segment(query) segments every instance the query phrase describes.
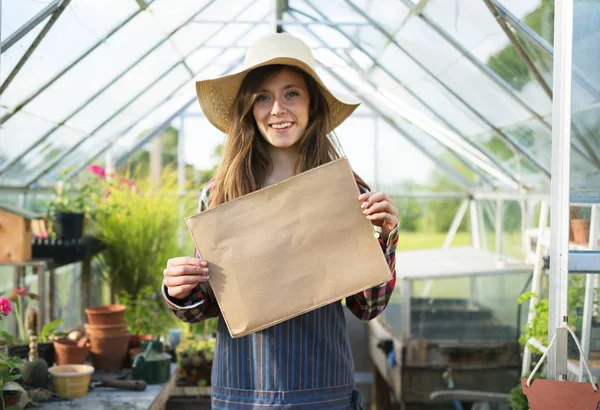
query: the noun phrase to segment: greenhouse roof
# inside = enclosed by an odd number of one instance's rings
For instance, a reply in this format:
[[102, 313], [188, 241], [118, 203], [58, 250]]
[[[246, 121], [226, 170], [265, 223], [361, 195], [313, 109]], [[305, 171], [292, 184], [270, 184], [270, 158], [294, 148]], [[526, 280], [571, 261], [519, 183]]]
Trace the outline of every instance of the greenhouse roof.
[[[223, 137], [203, 118], [195, 97], [194, 81], [227, 73], [239, 67], [250, 42], [279, 28], [304, 39], [313, 49], [318, 62], [318, 71], [326, 83], [343, 92], [356, 95], [364, 102], [356, 114], [336, 131], [344, 150], [364, 178], [397, 192], [399, 184], [410, 183], [429, 189], [427, 177], [433, 168], [448, 176], [464, 191], [479, 190], [545, 192], [550, 190], [554, 1], [542, 0], [419, 0], [185, 0], [2, 0], [0, 104], [0, 189], [27, 189], [48, 187], [61, 178], [63, 170], [70, 169], [70, 177], [110, 152], [118, 162], [125, 160], [171, 123], [183, 127], [183, 120], [194, 126], [187, 130], [186, 161], [210, 169], [207, 140], [216, 145]], [[598, 18], [600, 11], [597, 1], [575, 1], [573, 56], [571, 180], [593, 179], [600, 169], [600, 58]]]

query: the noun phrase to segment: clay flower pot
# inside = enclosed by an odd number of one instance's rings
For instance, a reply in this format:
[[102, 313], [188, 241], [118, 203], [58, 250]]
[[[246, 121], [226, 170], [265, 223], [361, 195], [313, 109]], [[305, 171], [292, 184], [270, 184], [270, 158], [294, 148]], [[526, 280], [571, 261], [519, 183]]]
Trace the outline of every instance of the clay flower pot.
[[55, 366], [48, 369], [51, 377], [55, 392], [62, 397], [68, 399], [85, 396], [88, 392], [88, 388], [91, 380], [91, 376], [94, 371], [94, 367], [87, 365], [79, 365], [73, 365]]
[[126, 355], [130, 336], [127, 332], [126, 334], [112, 336], [98, 337], [94, 335], [90, 335], [91, 347], [91, 357], [92, 363], [97, 370], [117, 370], [121, 368]]
[[99, 306], [85, 309], [88, 319], [89, 324], [94, 325], [103, 325], [120, 324], [124, 323], [124, 316], [126, 307], [123, 305], [107, 305], [103, 306]]
[[532, 381], [529, 387], [527, 387], [527, 378], [522, 378], [522, 389], [527, 398], [530, 410], [554, 410], [577, 409], [586, 409], [595, 410], [600, 400], [600, 391], [596, 392], [593, 388], [590, 383], [586, 383], [563, 381], [536, 379]]
[[83, 364], [90, 350], [89, 344], [82, 346], [78, 346], [77, 342], [69, 339], [62, 339], [53, 341], [56, 354], [56, 361], [57, 365], [79, 364]]
[[589, 240], [590, 228], [590, 219], [572, 219], [570, 221], [573, 234], [573, 241], [578, 244], [588, 244]]
[[121, 336], [127, 332], [127, 323], [119, 323], [121, 324], [100, 325], [84, 324], [87, 333], [96, 337]]
[[2, 403], [2, 400], [0, 400], [0, 410], [4, 410], [4, 409], [12, 406], [16, 406], [17, 404], [20, 400], [22, 395], [21, 391], [11, 390], [5, 390], [2, 392], [4, 402], [4, 406]]

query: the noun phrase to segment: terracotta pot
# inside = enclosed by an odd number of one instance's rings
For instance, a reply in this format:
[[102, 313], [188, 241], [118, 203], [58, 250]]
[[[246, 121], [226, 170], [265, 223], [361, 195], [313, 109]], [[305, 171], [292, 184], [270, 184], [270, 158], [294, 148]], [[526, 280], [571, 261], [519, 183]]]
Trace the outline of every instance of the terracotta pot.
[[120, 324], [102, 325], [98, 325], [84, 324], [87, 333], [94, 336], [98, 337], [117, 336], [124, 335], [127, 331], [127, 323], [122, 323]]
[[143, 334], [141, 335], [131, 335], [129, 343], [129, 349], [142, 347], [141, 346], [141, 341], [152, 340], [153, 340], [154, 336], [152, 335], [147, 335]]
[[83, 364], [90, 350], [89, 343], [82, 347], [78, 346], [76, 341], [67, 339], [54, 340], [54, 346], [56, 354], [56, 361], [57, 365], [79, 364]]
[[588, 244], [589, 240], [590, 226], [590, 219], [571, 219], [571, 225], [573, 233], [573, 241], [578, 244]]
[[521, 382], [523, 394], [527, 396], [528, 403], [530, 410], [554, 410], [577, 409], [586, 409], [595, 410], [600, 399], [600, 392], [595, 392], [590, 382], [586, 383], [538, 379], [533, 379], [529, 387], [526, 386], [527, 379], [523, 378]]
[[124, 316], [126, 307], [123, 305], [107, 305], [103, 306], [99, 306], [85, 309], [88, 319], [89, 324], [94, 325], [103, 325], [120, 324], [124, 323]]
[[123, 334], [123, 335], [99, 337], [90, 334], [91, 348], [91, 359], [95, 368], [99, 370], [117, 370], [121, 368], [126, 355], [130, 336], [130, 334]]
[[16, 406], [19, 401], [20, 401], [22, 394], [20, 391], [10, 390], [4, 390], [2, 393], [4, 402], [4, 406], [2, 403], [2, 400], [0, 400], [0, 410], [4, 410], [4, 409], [12, 406]]

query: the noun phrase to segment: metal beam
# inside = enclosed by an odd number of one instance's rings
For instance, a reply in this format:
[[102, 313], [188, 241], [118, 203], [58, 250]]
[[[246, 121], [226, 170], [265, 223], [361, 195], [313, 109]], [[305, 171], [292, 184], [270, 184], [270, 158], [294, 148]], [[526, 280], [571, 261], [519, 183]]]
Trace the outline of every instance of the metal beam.
[[35, 16], [27, 22], [16, 31], [12, 34], [4, 41], [0, 44], [0, 54], [5, 52], [13, 45], [23, 37], [56, 10], [59, 5], [61, 0], [55, 0], [49, 4]]
[[[319, 26], [350, 27], [371, 27], [370, 23], [358, 22], [338, 22], [318, 20], [309, 22], [301, 21], [293, 21], [278, 19], [274, 22], [279, 25], [304, 26], [321, 25]], [[225, 24], [248, 25], [248, 24], [255, 25], [273, 24], [273, 21], [269, 21], [241, 20], [233, 22], [226, 20], [213, 20], [195, 19], [190, 23], [205, 24]], [[293, 11], [295, 10], [290, 8], [289, 10]]]
[[572, 259], [569, 254], [569, 217], [570, 211], [569, 202], [570, 186], [571, 106], [573, 17], [573, 0], [555, 0], [555, 33], [554, 38], [557, 55], [554, 59], [553, 74], [554, 97], [553, 102], [552, 171], [551, 190], [552, 194], [551, 215], [550, 279], [549, 290], [548, 340], [552, 340], [556, 335], [558, 343], [550, 350], [548, 357], [547, 375], [549, 380], [565, 380], [567, 372], [566, 334], [562, 335], [560, 330], [568, 324], [568, 283], [569, 263]]
[[[126, 75], [129, 71], [135, 67], [162, 44], [183, 27], [186, 23], [185, 22], [176, 28], [165, 38], [161, 40], [118, 74], [105, 83], [100, 89], [81, 104], [73, 111], [60, 121], [53, 127], [33, 142], [17, 156], [11, 160], [6, 162], [0, 169], [0, 176], [12, 166], [19, 161], [31, 150], [45, 140], [59, 128], [82, 110], [89, 104], [101, 95], [106, 89]], [[185, 59], [201, 47], [208, 41], [212, 39], [227, 26], [223, 26], [217, 30], [207, 39], [181, 59], [181, 61], [172, 66], [161, 76], [153, 82], [162, 78], [171, 71], [181, 62], [185, 62]], [[212, 4], [216, 0], [212, 0], [191, 17], [192, 18], [203, 11]], [[250, 2], [246, 7], [236, 14], [233, 18], [240, 15], [252, 5]], [[192, 74], [187, 64], [184, 64], [190, 74]]]
[[[537, 48], [551, 58], [554, 58], [554, 48], [544, 39], [537, 34], [528, 26], [522, 22], [497, 0], [493, 0], [495, 6], [498, 11], [511, 26]], [[573, 79], [578, 83], [597, 100], [600, 100], [600, 92], [575, 65], [572, 70]]]
[[52, 15], [40, 32], [10, 73], [0, 87], [0, 95], [2, 95], [6, 89], [13, 80], [29, 58], [56, 22], [71, 0], [64, 0], [52, 13]]
[[[72, 147], [59, 155], [49, 164], [25, 184], [25, 186], [29, 186], [36, 182], [40, 177], [44, 175], [57, 165], [61, 161], [84, 142], [96, 133], [128, 107], [153, 86], [157, 82], [158, 82], [182, 62], [178, 62], [164, 72], [156, 79], [150, 82], [147, 87], [142, 90], [130, 99], [97, 127], [87, 136], [81, 139]], [[209, 61], [190, 77], [180, 84], [175, 91], [177, 91], [186, 84], [197, 74], [201, 72], [213, 63], [214, 59]], [[254, 27], [250, 27], [234, 39], [234, 43], [238, 41], [254, 29]], [[218, 30], [200, 44], [196, 49], [201, 48], [204, 43], [209, 41], [216, 36], [225, 26]], [[226, 49], [213, 58], [218, 58], [219, 56], [224, 54], [227, 50]], [[196, 50], [192, 50], [187, 56], [191, 55]], [[239, 13], [243, 13], [242, 9]]]
[[[379, 110], [379, 108], [374, 104], [367, 100], [362, 102], [373, 111], [379, 114], [381, 118], [385, 121], [401, 135], [410, 142], [426, 156], [430, 158], [435, 163], [456, 182], [467, 189], [473, 184], [468, 181], [453, 168], [434, 155], [416, 139], [414, 138], [392, 119]], [[328, 73], [349, 90], [355, 91], [352, 85], [329, 67], [319, 62], [317, 63], [325, 69]]]
[[[480, 61], [475, 55], [465, 48], [440, 26], [423, 14], [419, 12], [418, 17], [443, 38], [458, 51], [469, 61], [475, 66], [487, 77], [524, 109], [536, 118], [546, 129], [551, 130], [551, 124], [539, 113], [516, 93], [512, 86], [509, 84], [488, 66]], [[412, 10], [416, 7], [411, 0], [399, 0]]]
[[527, 67], [533, 76], [550, 99], [552, 99], [552, 90], [540, 73], [529, 56], [525, 51], [520, 43], [508, 26], [501, 14], [500, 14], [491, 0], [482, 0], [486, 5], [514, 47], [516, 52]]
[[[384, 66], [377, 62], [376, 58], [373, 56], [357, 42], [344, 32], [340, 30], [337, 30], [346, 38], [358, 49], [366, 55], [389, 76], [397, 83], [401, 86], [429, 110], [448, 127], [453, 131], [464, 141], [502, 170], [506, 176], [518, 184], [522, 183], [516, 178], [499, 162], [485, 151], [468, 139], [461, 135], [459, 131], [455, 128], [430, 106], [408, 87], [404, 86], [403, 82], [398, 77], [392, 73]], [[489, 184], [495, 185], [480, 172], [472, 167], [470, 163], [463, 160], [461, 154], [451, 149], [452, 151], [456, 153], [463, 164], [476, 173]], [[308, 5], [312, 7], [316, 12], [326, 19], [327, 17], [307, 1]], [[309, 28], [305, 29], [322, 43], [321, 39], [313, 33]], [[373, 82], [367, 78], [363, 79], [373, 87], [377, 88]], [[334, 52], [343, 59], [345, 58], [338, 53]]]
[[[139, 9], [99, 40], [87, 50], [83, 54], [62, 70], [38, 89], [14, 107], [11, 111], [0, 118], [0, 124], [4, 123], [45, 90], [86, 57], [98, 47], [106, 42], [106, 40], [113, 35], [142, 11]], [[156, 0], [150, 0], [149, 5]]]
[[[368, 21], [381, 33], [387, 38], [400, 50], [432, 78], [449, 93], [466, 107], [471, 112], [494, 131], [500, 137], [506, 142], [523, 155], [530, 161], [549, 178], [551, 173], [548, 168], [543, 164], [530, 152], [506, 134], [499, 128], [493, 124], [482, 114], [468, 103], [432, 72], [402, 46], [383, 28], [371, 17], [358, 7], [350, 0], [344, 0], [352, 9]], [[309, 0], [305, 1], [309, 4]]]

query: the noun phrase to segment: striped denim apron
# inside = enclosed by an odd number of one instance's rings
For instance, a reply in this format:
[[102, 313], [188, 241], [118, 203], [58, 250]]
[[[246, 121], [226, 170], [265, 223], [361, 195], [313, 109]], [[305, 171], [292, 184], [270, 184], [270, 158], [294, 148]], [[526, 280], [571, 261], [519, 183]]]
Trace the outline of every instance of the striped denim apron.
[[350, 410], [360, 408], [360, 396], [354, 389], [354, 367], [342, 304], [336, 302], [253, 334], [235, 339], [231, 338], [222, 316], [219, 320], [212, 374], [212, 408], [217, 410], [272, 409]]

